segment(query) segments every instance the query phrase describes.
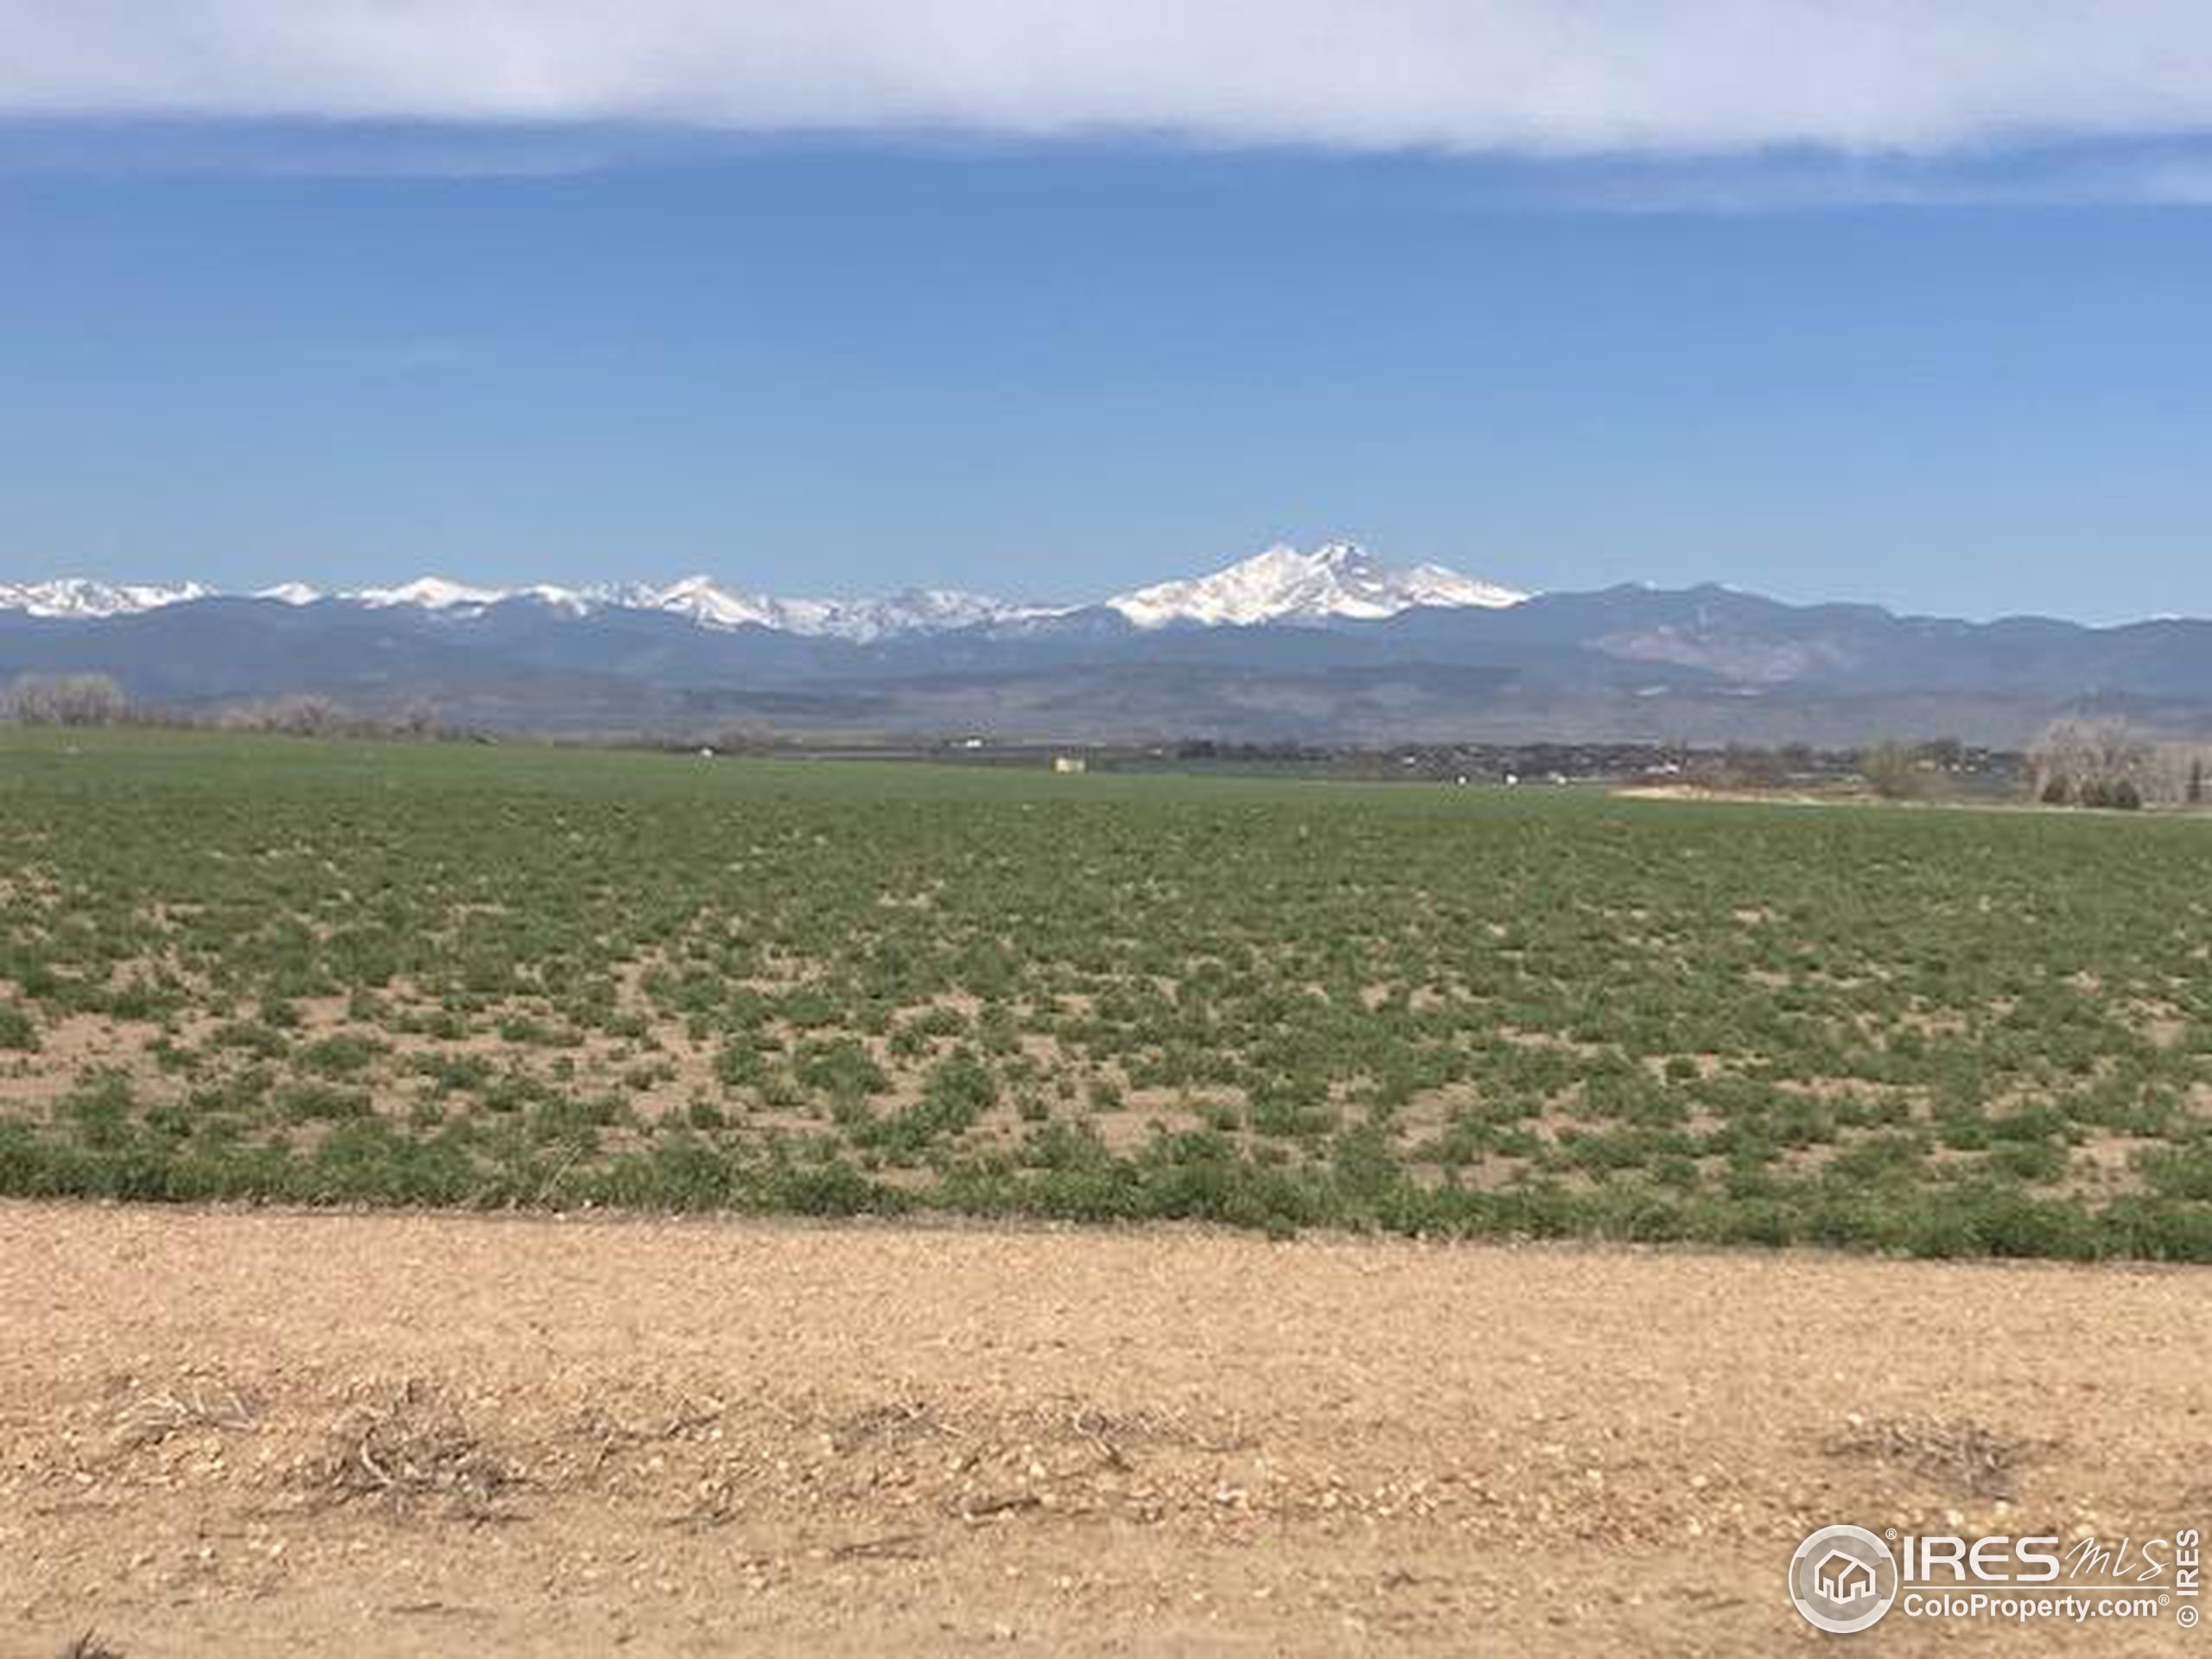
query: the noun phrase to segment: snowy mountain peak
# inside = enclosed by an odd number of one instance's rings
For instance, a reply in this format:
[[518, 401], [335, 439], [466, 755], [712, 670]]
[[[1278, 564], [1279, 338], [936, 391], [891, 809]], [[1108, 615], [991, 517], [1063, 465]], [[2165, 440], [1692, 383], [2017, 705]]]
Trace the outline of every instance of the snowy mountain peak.
[[323, 596], [321, 591], [308, 585], [296, 582], [285, 582], [257, 591], [251, 596], [257, 599], [271, 601], [296, 607], [317, 603]]
[[339, 596], [375, 608], [407, 605], [441, 612], [460, 607], [479, 607], [498, 603], [509, 596], [505, 590], [476, 588], [428, 574], [394, 588], [355, 589]]
[[1163, 582], [1115, 596], [1104, 602], [1141, 628], [1181, 623], [1211, 626], [1383, 619], [1419, 606], [1501, 607], [1518, 603], [1529, 595], [1433, 564], [1398, 567], [1384, 565], [1356, 543], [1333, 541], [1308, 552], [1281, 543], [1206, 576]]
[[175, 584], [112, 584], [86, 578], [68, 577], [23, 583], [0, 583], [0, 609], [52, 619], [96, 619], [130, 614], [209, 596], [210, 590], [194, 582]]
[[762, 596], [726, 588], [709, 575], [695, 574], [658, 588], [640, 585], [626, 592], [623, 601], [639, 608], [651, 608], [678, 613], [702, 626], [726, 628], [749, 626], [773, 626], [777, 601]]

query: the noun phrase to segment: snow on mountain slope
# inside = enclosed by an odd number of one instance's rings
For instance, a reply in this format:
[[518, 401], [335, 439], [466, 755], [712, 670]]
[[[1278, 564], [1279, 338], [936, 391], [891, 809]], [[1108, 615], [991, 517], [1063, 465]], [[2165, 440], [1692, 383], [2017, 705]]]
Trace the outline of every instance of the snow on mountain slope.
[[37, 617], [60, 619], [93, 619], [130, 614], [208, 596], [211, 590], [194, 582], [168, 585], [108, 583], [85, 578], [68, 577], [25, 583], [0, 583], [0, 610], [17, 612]]
[[459, 607], [480, 608], [500, 602], [510, 596], [506, 590], [477, 588], [427, 574], [410, 582], [389, 588], [364, 588], [347, 591], [336, 597], [376, 609], [406, 605], [441, 613]]
[[1503, 607], [1529, 596], [1431, 563], [1401, 568], [1382, 564], [1357, 543], [1331, 542], [1308, 553], [1281, 543], [1206, 576], [1166, 582], [1114, 596], [1104, 602], [1141, 628], [1181, 623], [1211, 626], [1382, 619], [1419, 606]]
[[667, 612], [708, 628], [730, 629], [750, 626], [805, 636], [837, 638], [858, 642], [1055, 613], [955, 589], [912, 589], [887, 596], [855, 598], [783, 597], [727, 587], [708, 575], [693, 575], [664, 585], [633, 582], [569, 588], [543, 584], [512, 588], [481, 588], [427, 575], [397, 588], [354, 590], [337, 597], [372, 607], [410, 605], [445, 615], [474, 616], [490, 606], [526, 599], [576, 617], [608, 608]]
[[770, 601], [778, 607], [779, 626], [793, 632], [824, 633], [861, 642], [916, 633], [940, 632], [975, 626], [1025, 620], [1059, 613], [1058, 607], [1025, 606], [961, 590], [916, 588], [886, 596], [847, 600], [798, 600]]
[[631, 584], [614, 590], [603, 590], [607, 601], [630, 608], [665, 610], [706, 626], [728, 629], [745, 626], [775, 626], [775, 601], [768, 597], [723, 588], [709, 576], [697, 574], [658, 588], [645, 584]]
[[695, 575], [660, 588], [635, 585], [619, 589], [594, 590], [603, 602], [673, 612], [703, 626], [726, 628], [750, 625], [803, 635], [836, 638], [860, 642], [919, 632], [943, 632], [982, 623], [1024, 618], [1047, 613], [979, 594], [948, 589], [911, 589], [889, 596], [852, 599], [774, 596], [726, 588], [706, 575]]

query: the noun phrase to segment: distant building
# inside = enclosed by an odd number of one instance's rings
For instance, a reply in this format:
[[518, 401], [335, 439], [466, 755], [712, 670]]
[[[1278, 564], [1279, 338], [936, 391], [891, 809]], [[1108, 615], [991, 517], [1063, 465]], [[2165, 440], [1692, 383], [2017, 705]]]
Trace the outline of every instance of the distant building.
[[1081, 755], [1062, 753], [1055, 755], [1052, 763], [1052, 769], [1055, 773], [1065, 774], [1079, 774], [1087, 772], [1087, 759]]

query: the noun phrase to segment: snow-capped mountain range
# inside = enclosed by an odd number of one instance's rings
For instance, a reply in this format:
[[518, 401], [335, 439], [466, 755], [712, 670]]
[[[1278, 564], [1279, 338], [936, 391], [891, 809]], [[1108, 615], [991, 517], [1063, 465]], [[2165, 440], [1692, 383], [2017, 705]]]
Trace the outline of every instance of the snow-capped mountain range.
[[[1030, 622], [1068, 614], [1082, 606], [1022, 604], [953, 589], [914, 588], [887, 595], [856, 598], [782, 597], [725, 586], [712, 577], [697, 575], [671, 582], [488, 588], [429, 575], [397, 586], [327, 592], [292, 581], [244, 595], [296, 607], [339, 603], [372, 608], [409, 607], [449, 618], [474, 618], [501, 604], [526, 601], [576, 617], [611, 609], [664, 612], [716, 630], [754, 626], [794, 634], [864, 642], [990, 625]], [[1417, 607], [1497, 608], [1519, 603], [1529, 595], [1432, 563], [1398, 568], [1382, 563], [1357, 544], [1338, 541], [1306, 551], [1280, 544], [1205, 576], [1162, 582], [1110, 596], [1098, 603], [1139, 628], [1300, 624], [1383, 619]], [[219, 595], [201, 584], [113, 584], [74, 577], [0, 585], [0, 609], [47, 618], [93, 620], [129, 614]]]

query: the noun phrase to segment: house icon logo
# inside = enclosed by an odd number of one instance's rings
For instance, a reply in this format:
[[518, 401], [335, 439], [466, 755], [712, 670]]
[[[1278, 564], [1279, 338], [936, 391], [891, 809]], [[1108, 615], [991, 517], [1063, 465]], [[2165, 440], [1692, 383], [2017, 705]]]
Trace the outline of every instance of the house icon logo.
[[1846, 1605], [1874, 1595], [1877, 1580], [1873, 1567], [1839, 1548], [1831, 1550], [1815, 1569], [1815, 1581], [1818, 1589], [1831, 1600]]
[[1896, 1599], [1899, 1586], [1898, 1567], [1887, 1543], [1877, 1534], [1855, 1525], [1841, 1524], [1821, 1528], [1802, 1541], [1791, 1559], [1789, 1579], [1792, 1602], [1808, 1623], [1825, 1631], [1846, 1635], [1867, 1629], [1884, 1617]]

